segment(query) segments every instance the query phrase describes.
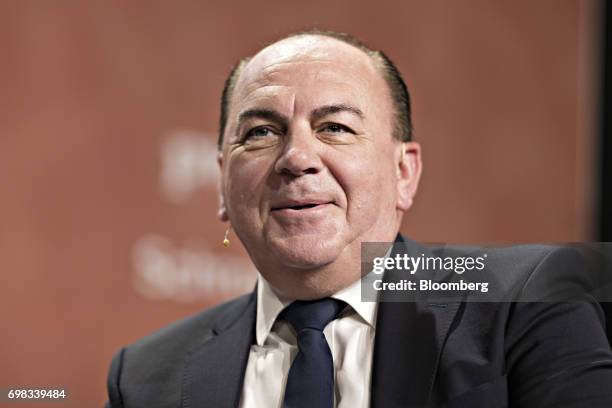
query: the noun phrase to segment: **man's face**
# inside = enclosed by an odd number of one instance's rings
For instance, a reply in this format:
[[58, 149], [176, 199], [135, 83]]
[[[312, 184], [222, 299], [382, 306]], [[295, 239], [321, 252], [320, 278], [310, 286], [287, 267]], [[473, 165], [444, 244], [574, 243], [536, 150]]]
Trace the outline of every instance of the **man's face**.
[[[404, 194], [398, 192], [398, 183], [405, 176], [400, 165], [404, 145], [392, 139], [393, 117], [388, 88], [371, 58], [359, 50], [339, 41], [319, 36], [303, 36], [282, 41], [263, 50], [250, 61], [241, 73], [231, 98], [220, 163], [222, 168], [222, 215], [228, 218], [259, 270], [270, 283], [281, 290], [297, 282], [319, 292], [325, 287], [332, 289], [340, 266], [346, 269], [351, 263], [354, 275], [359, 273], [360, 242], [365, 241], [392, 241], [399, 227], [401, 211], [409, 207]], [[286, 289], [287, 294], [296, 295], [292, 289]]]

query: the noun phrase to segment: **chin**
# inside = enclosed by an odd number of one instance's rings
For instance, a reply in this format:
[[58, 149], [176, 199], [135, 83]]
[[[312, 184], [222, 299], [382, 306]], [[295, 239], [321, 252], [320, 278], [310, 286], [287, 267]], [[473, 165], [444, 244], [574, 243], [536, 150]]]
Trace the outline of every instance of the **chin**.
[[284, 237], [274, 238], [269, 241], [268, 248], [271, 257], [273, 257], [273, 262], [281, 264], [288, 267], [302, 269], [313, 269], [322, 267], [336, 260], [340, 255], [344, 248], [341, 241], [338, 237], [321, 236], [321, 234], [312, 234], [308, 235], [296, 235], [288, 237]]

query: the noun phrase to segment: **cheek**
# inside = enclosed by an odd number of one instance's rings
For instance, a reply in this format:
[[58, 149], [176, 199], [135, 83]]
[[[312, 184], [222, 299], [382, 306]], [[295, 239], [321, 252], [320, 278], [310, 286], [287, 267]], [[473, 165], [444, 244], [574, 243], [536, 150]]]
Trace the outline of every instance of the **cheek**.
[[262, 155], [251, 157], [247, 154], [243, 154], [233, 159], [228, 163], [225, 187], [229, 210], [234, 209], [238, 216], [246, 209], [258, 209], [262, 193], [265, 186], [265, 181], [270, 170], [271, 162], [268, 158]]
[[394, 185], [395, 174], [389, 163], [388, 158], [381, 155], [372, 155], [368, 158], [364, 158], [365, 154], [343, 159], [336, 167], [336, 177], [346, 196], [348, 216], [366, 216], [370, 219], [383, 210], [384, 206], [390, 205], [394, 202], [396, 191], [393, 187]]

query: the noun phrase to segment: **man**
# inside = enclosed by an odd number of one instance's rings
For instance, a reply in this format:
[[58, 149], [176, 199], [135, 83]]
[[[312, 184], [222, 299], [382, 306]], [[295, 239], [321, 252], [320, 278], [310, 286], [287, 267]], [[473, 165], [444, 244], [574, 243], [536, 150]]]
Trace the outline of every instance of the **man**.
[[[482, 407], [513, 406], [612, 406], [612, 354], [604, 334], [599, 306], [588, 299], [574, 303], [384, 302], [363, 302], [360, 293], [362, 242], [398, 242], [415, 254], [431, 253], [398, 235], [403, 213], [410, 208], [418, 187], [422, 167], [419, 143], [413, 142], [408, 92], [397, 70], [384, 54], [370, 50], [347, 35], [314, 31], [289, 36], [272, 44], [238, 65], [227, 80], [222, 99], [219, 163], [221, 170], [220, 219], [230, 223], [260, 274], [254, 292], [177, 323], [121, 350], [113, 360], [109, 375], [109, 407], [405, 407], [450, 406]], [[531, 247], [493, 252], [488, 267], [504, 278], [503, 287], [523, 289], [568, 258], [566, 252], [544, 247]]]

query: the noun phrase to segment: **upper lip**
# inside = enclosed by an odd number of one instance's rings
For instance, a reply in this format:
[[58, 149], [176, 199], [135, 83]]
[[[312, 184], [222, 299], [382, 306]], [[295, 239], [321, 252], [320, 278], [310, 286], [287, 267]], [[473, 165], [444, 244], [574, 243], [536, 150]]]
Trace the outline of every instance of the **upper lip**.
[[288, 208], [307, 206], [313, 206], [331, 203], [332, 201], [328, 199], [308, 198], [302, 198], [300, 199], [283, 199], [273, 202], [271, 206], [271, 211], [276, 210]]

